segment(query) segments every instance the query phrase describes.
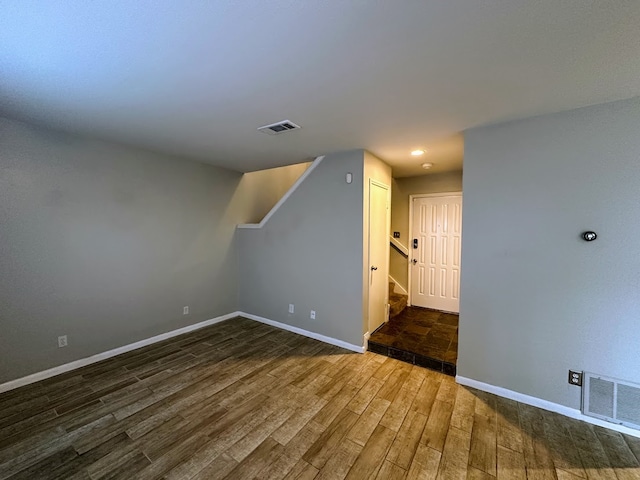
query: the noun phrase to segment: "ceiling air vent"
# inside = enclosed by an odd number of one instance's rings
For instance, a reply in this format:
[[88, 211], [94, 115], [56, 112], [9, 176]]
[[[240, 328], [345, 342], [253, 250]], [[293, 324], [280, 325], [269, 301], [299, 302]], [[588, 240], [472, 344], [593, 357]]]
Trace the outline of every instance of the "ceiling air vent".
[[288, 120], [284, 120], [279, 122], [264, 126], [258, 128], [258, 130], [264, 133], [271, 135], [276, 135], [285, 132], [301, 128], [300, 126]]

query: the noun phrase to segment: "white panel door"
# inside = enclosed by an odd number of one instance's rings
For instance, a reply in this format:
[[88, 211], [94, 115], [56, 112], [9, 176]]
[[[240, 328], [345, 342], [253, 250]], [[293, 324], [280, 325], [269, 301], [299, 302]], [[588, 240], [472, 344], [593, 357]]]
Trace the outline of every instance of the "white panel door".
[[452, 312], [459, 312], [459, 292], [460, 278], [462, 199], [461, 195], [418, 197], [412, 200], [412, 242], [410, 246], [411, 257], [410, 261], [411, 277], [411, 305]]
[[368, 332], [372, 333], [387, 320], [388, 286], [389, 234], [389, 188], [385, 185], [370, 180], [369, 199], [369, 252], [368, 272], [369, 276], [368, 295]]

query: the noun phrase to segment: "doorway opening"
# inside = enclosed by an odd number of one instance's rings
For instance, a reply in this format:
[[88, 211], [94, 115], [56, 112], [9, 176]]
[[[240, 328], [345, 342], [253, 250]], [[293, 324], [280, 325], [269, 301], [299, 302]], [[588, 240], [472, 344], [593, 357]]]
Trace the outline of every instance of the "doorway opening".
[[369, 232], [368, 237], [368, 300], [367, 323], [368, 332], [372, 332], [384, 325], [388, 320], [388, 311], [387, 307], [389, 299], [387, 289], [387, 281], [389, 273], [389, 247], [388, 236], [390, 221], [390, 197], [389, 186], [370, 178], [369, 184], [368, 219]]
[[456, 373], [458, 343], [458, 314], [441, 312], [420, 307], [408, 306], [405, 310], [385, 324], [371, 335], [368, 345], [370, 351], [444, 373], [455, 377]]
[[[390, 242], [392, 247], [391, 252], [390, 298], [406, 292], [407, 306], [398, 312], [392, 311], [390, 320], [372, 334], [369, 340], [369, 350], [451, 375], [456, 375], [458, 341], [462, 195], [460, 191], [439, 193], [417, 193], [407, 195], [407, 200], [403, 202], [402, 179], [395, 180], [394, 187], [399, 187], [401, 195], [394, 195], [392, 202], [392, 231], [398, 226], [398, 222], [394, 223], [394, 217], [402, 206], [408, 210], [406, 244], [399, 240], [403, 236], [397, 231], [393, 232]], [[399, 258], [404, 259], [406, 271], [406, 288], [394, 278], [393, 265], [399, 265]], [[394, 206], [394, 201], [401, 204]], [[399, 276], [397, 267], [395, 273]]]

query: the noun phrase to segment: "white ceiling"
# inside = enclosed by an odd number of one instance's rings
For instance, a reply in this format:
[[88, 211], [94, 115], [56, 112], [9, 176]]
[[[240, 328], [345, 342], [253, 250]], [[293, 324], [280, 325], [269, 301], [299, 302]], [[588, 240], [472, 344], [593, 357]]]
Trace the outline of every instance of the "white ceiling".
[[[461, 168], [463, 148], [460, 132], [471, 127], [640, 95], [640, 1], [636, 0], [270, 0], [199, 1], [195, 0], [0, 0], [0, 115], [192, 158], [241, 171], [246, 171], [295, 163], [322, 154], [363, 147], [392, 164], [396, 177], [426, 173], [419, 165], [426, 161], [434, 162], [434, 172]], [[297, 123], [304, 128], [274, 137], [257, 132], [258, 126], [286, 119]], [[408, 152], [421, 146], [429, 151], [423, 158], [412, 158]]]

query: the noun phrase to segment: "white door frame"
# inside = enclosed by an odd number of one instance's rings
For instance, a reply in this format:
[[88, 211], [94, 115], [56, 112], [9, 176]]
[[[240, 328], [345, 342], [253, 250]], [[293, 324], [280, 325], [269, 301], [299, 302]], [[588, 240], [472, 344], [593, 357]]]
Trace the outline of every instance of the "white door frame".
[[407, 259], [408, 287], [407, 286], [408, 296], [407, 306], [412, 306], [411, 300], [412, 284], [411, 286], [412, 279], [411, 260], [413, 248], [413, 200], [417, 198], [431, 198], [436, 197], [459, 196], [462, 198], [463, 192], [461, 191], [456, 191], [452, 192], [448, 192], [425, 194], [415, 194], [409, 195], [409, 242], [408, 249], [410, 253]]
[[[390, 247], [387, 238], [389, 235], [391, 223], [391, 186], [369, 177], [369, 189], [367, 201], [368, 203], [367, 213], [368, 219], [368, 226], [367, 265], [366, 267], [367, 271], [367, 333], [364, 335], [368, 337], [371, 334], [369, 322], [370, 300], [371, 270], [371, 224], [370, 220], [371, 216], [371, 186], [375, 185], [386, 190], [386, 216], [385, 221], [386, 229], [386, 247], [385, 263], [386, 279], [385, 284], [388, 284], [388, 279], [390, 264]], [[389, 318], [389, 294], [388, 287], [385, 291], [385, 308], [384, 323], [388, 322]]]

